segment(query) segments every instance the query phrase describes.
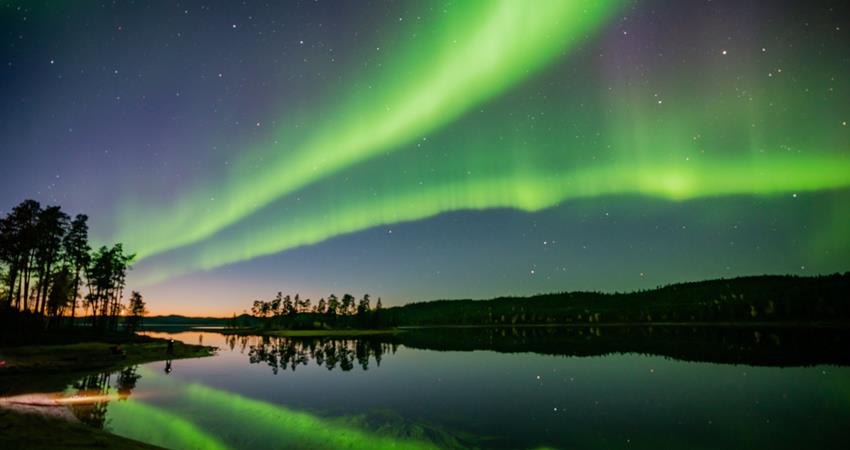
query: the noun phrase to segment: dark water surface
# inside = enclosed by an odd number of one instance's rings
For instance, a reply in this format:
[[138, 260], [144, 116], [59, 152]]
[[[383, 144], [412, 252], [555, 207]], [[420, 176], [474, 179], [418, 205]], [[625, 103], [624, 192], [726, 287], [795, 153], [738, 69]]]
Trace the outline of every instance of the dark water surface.
[[850, 448], [850, 380], [845, 331], [708, 329], [576, 328], [572, 329], [467, 329], [413, 330], [399, 336], [363, 339], [228, 337], [212, 332], [149, 333], [221, 348], [216, 357], [153, 363], [85, 379], [68, 389], [68, 394], [109, 394], [109, 400], [71, 406], [77, 416], [93, 426], [102, 426], [120, 435], [171, 448], [630, 448]]

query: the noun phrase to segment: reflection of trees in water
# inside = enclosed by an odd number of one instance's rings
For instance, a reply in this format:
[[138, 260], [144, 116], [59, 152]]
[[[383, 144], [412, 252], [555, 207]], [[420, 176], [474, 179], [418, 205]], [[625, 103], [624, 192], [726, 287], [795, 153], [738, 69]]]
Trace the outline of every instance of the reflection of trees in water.
[[754, 326], [574, 326], [558, 327], [535, 326], [531, 327], [458, 327], [410, 329], [393, 336], [371, 336], [354, 339], [322, 338], [282, 338], [251, 336], [228, 336], [230, 349], [241, 348], [242, 354], [247, 352], [251, 363], [267, 363], [276, 374], [279, 369], [292, 370], [311, 361], [330, 370], [337, 368], [348, 372], [358, 365], [366, 371], [373, 360], [379, 365], [388, 351], [395, 353], [397, 346], [438, 351], [466, 351], [487, 350], [506, 353], [534, 353], [577, 357], [629, 353], [664, 356], [680, 360], [770, 366], [802, 366], [818, 364], [850, 365], [850, 355], [844, 350], [850, 340], [850, 332], [847, 328]]
[[136, 384], [141, 377], [137, 372], [138, 366], [130, 366], [117, 373], [117, 379], [115, 385], [120, 400], [126, 400], [130, 395], [132, 391], [136, 386]]
[[311, 360], [318, 366], [333, 370], [338, 367], [343, 371], [350, 371], [357, 365], [363, 370], [368, 370], [371, 361], [380, 366], [383, 355], [388, 352], [395, 353], [397, 349], [397, 344], [373, 338], [345, 339], [316, 338], [312, 339], [259, 336], [229, 336], [227, 340], [230, 348], [234, 349], [238, 342], [243, 352], [248, 349], [249, 362], [254, 363], [267, 363], [272, 369], [273, 373], [277, 374], [279, 370], [288, 370], [295, 371], [298, 366], [306, 366]]
[[463, 351], [486, 350], [509, 353], [536, 353], [569, 356], [596, 356], [618, 353], [632, 353], [664, 356], [686, 361], [694, 361], [772, 366], [801, 366], [819, 364], [849, 365], [850, 358], [845, 350], [850, 337], [850, 330], [844, 328], [756, 326], [568, 326], [564, 327], [506, 327], [436, 328], [412, 330], [399, 335], [399, 340], [405, 347], [444, 351]]
[[93, 401], [82, 401], [70, 403], [69, 407], [72, 413], [84, 424], [99, 428], [104, 428], [110, 393], [116, 393], [119, 401], [126, 400], [131, 394], [141, 376], [137, 372], [138, 366], [131, 366], [117, 372], [107, 372], [85, 376], [73, 385], [74, 396], [93, 399]]

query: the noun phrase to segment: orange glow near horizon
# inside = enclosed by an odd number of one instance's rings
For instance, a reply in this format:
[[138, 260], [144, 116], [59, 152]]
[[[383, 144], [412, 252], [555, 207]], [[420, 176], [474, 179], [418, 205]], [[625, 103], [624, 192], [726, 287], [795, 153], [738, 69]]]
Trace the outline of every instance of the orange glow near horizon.
[[177, 315], [189, 317], [199, 317], [222, 318], [231, 318], [234, 314], [238, 316], [247, 311], [239, 311], [220, 309], [179, 309], [166, 308], [151, 310], [144, 316], [147, 317], [165, 316], [172, 315]]
[[172, 315], [180, 315], [190, 317], [230, 318], [234, 315], [249, 314], [252, 305], [255, 300], [271, 301], [278, 292], [292, 296], [299, 294], [302, 299], [311, 299], [314, 306], [320, 298], [327, 298], [331, 293], [341, 297], [344, 293], [349, 293], [360, 299], [364, 293], [369, 293], [374, 302], [380, 297], [385, 307], [420, 299], [414, 294], [400, 302], [385, 292], [378, 292], [350, 286], [327, 287], [309, 284], [300, 279], [256, 280], [248, 280], [224, 277], [209, 277], [205, 276], [187, 283], [183, 280], [163, 283], [139, 289], [131, 282], [125, 292], [125, 299], [133, 289], [140, 291], [146, 304], [147, 313], [145, 317]]

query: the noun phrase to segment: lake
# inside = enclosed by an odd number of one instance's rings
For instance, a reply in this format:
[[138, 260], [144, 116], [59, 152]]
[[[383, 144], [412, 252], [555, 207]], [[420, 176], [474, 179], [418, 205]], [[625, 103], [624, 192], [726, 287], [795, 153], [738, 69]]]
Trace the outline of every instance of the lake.
[[171, 448], [355, 448], [359, 449], [492, 448], [850, 448], [850, 376], [845, 331], [787, 330], [598, 328], [466, 329], [414, 330], [394, 336], [361, 339], [236, 337], [210, 332], [148, 333], [221, 348], [215, 357], [145, 364], [114, 373], [89, 376], [67, 389], [66, 395], [107, 395], [101, 401], [69, 405], [80, 420], [130, 438]]

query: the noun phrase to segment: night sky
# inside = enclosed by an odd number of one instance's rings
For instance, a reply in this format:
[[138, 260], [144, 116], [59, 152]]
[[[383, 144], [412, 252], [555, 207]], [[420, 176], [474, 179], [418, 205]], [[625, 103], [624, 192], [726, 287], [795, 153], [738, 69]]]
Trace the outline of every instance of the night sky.
[[628, 1], [607, 0], [152, 2], [0, 1], [0, 213], [27, 198], [88, 214], [95, 244], [122, 243], [138, 256], [127, 285], [142, 292], [152, 312], [229, 315], [279, 291], [318, 299], [331, 293], [373, 294], [387, 305], [441, 298], [475, 298], [569, 290], [624, 291], [689, 280], [767, 273], [819, 274], [850, 270], [850, 7], [847, 2], [746, 0]]

